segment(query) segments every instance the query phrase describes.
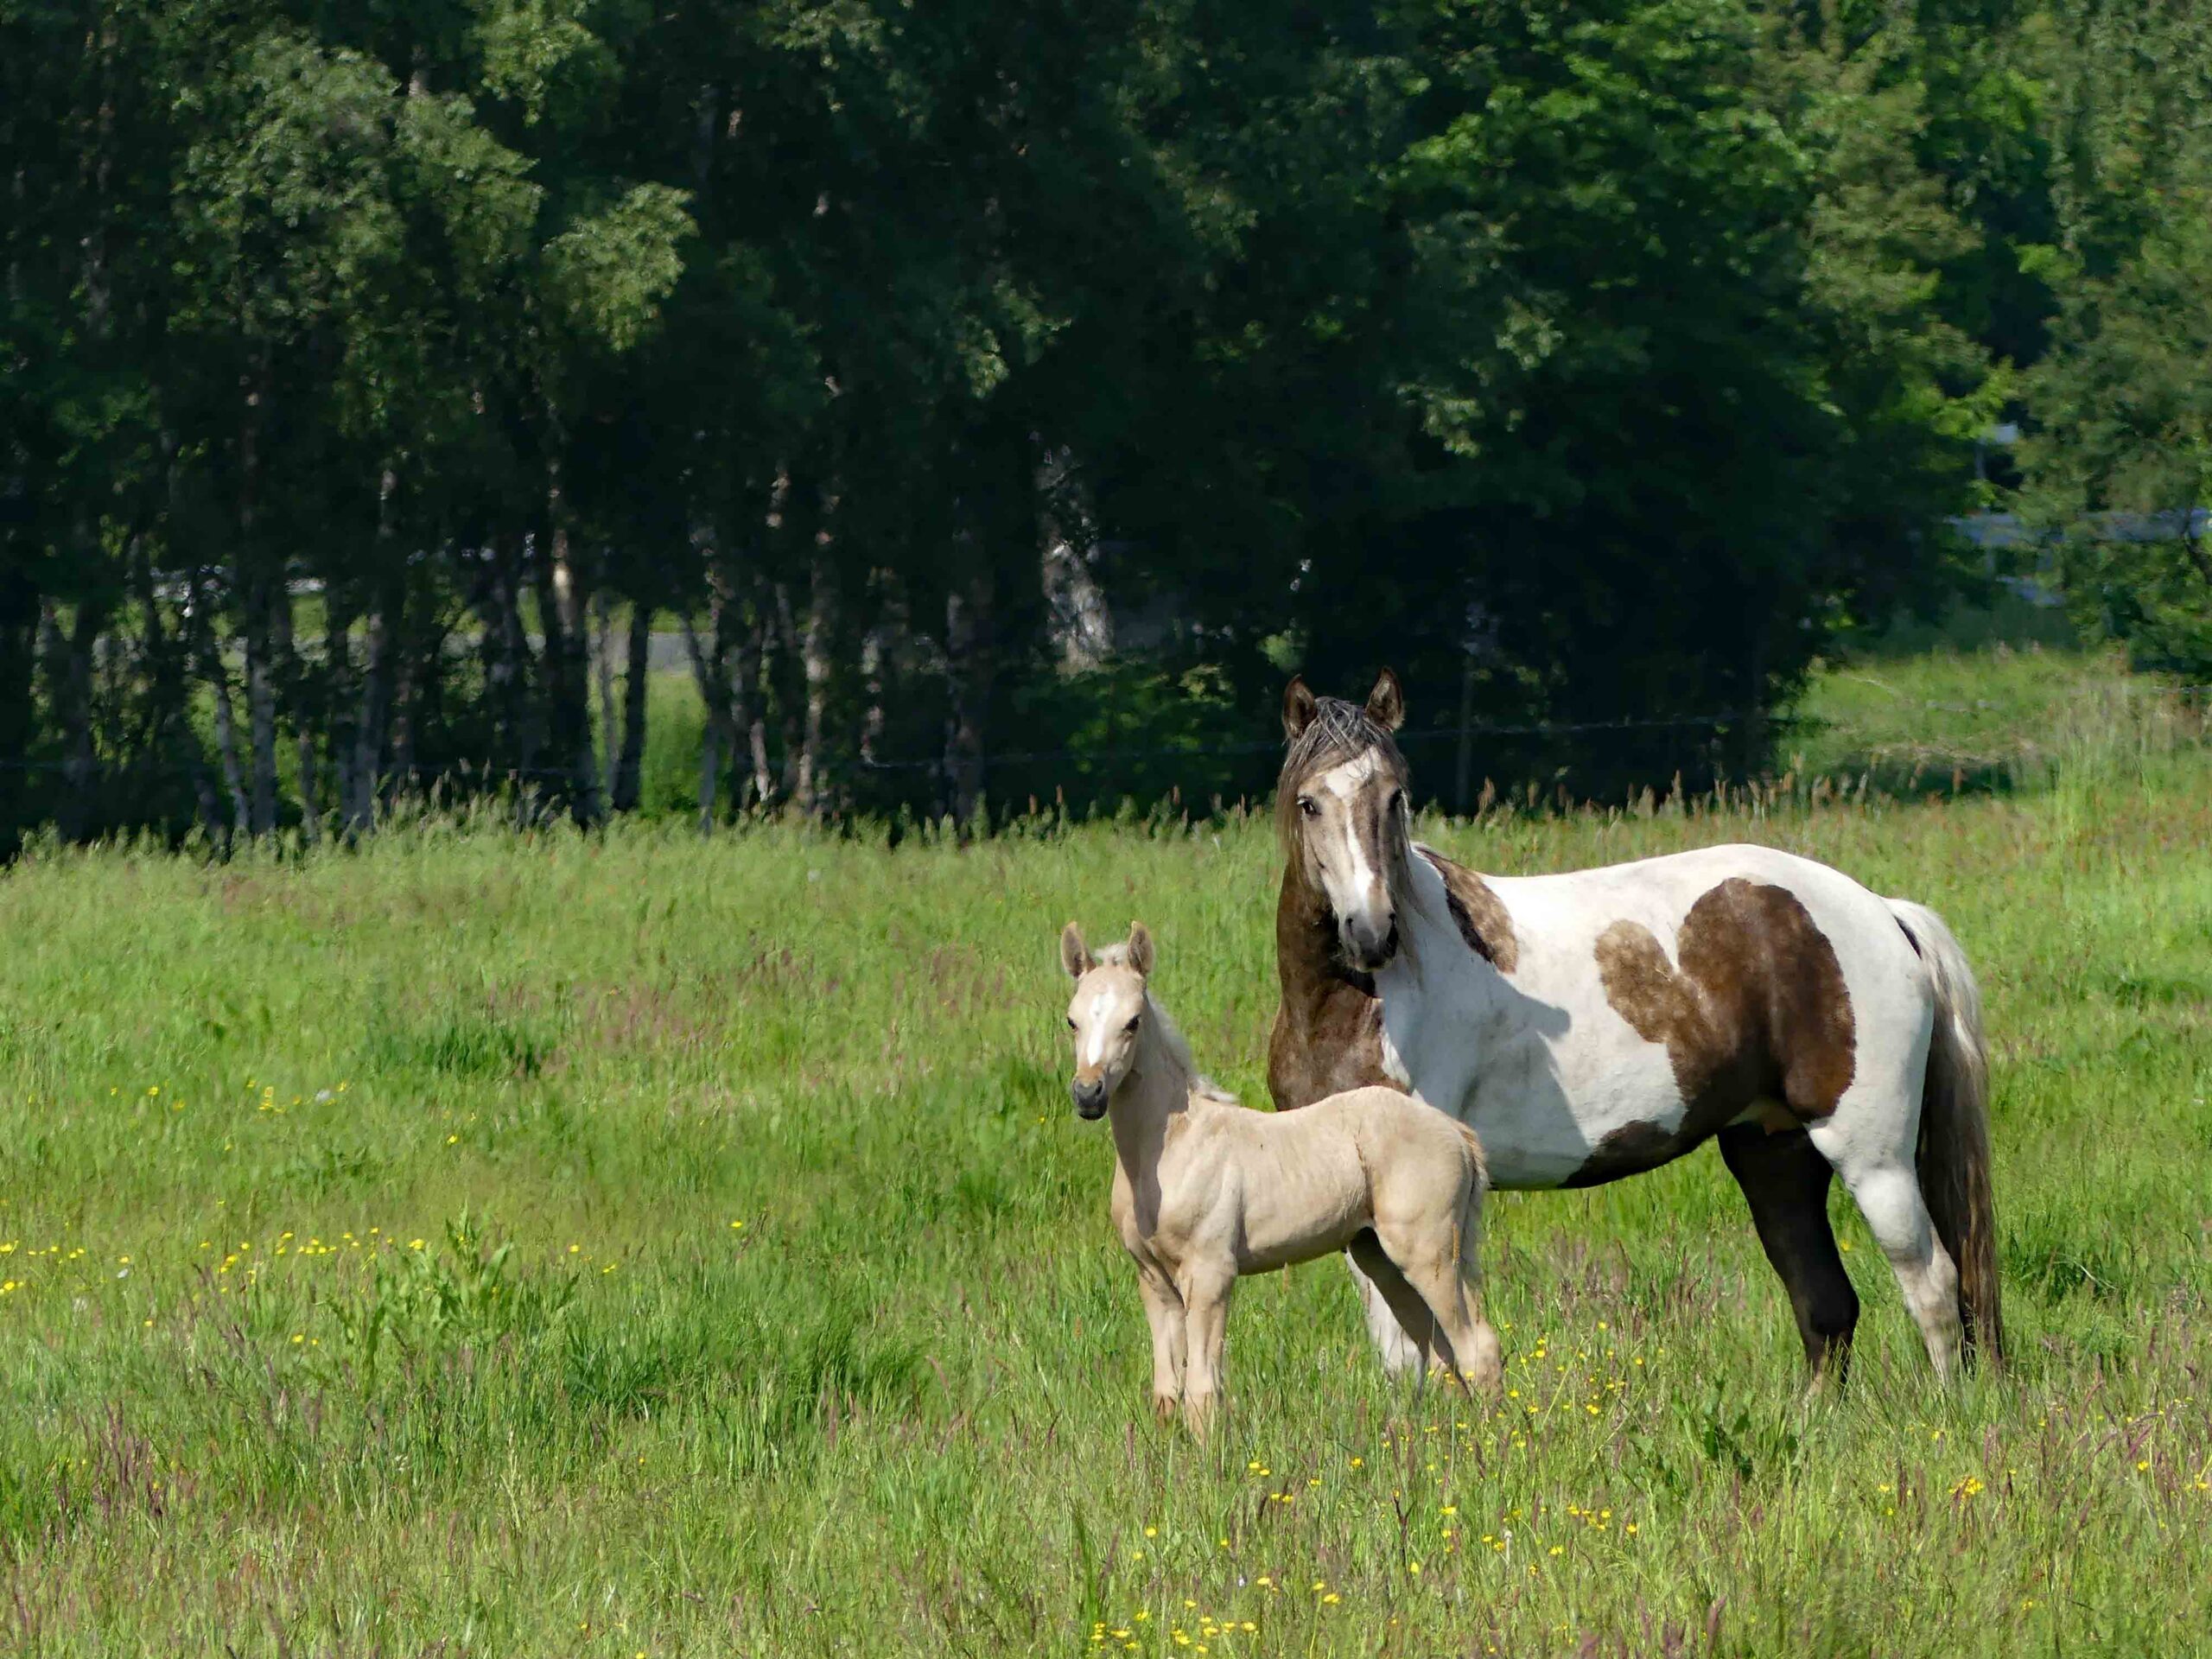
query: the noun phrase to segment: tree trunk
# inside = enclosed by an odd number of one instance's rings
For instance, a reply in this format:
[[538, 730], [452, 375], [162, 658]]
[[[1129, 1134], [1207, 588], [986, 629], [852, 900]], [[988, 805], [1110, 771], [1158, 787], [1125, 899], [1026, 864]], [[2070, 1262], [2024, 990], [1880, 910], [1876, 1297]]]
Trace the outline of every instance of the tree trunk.
[[612, 651], [612, 595], [604, 586], [594, 594], [590, 608], [593, 639], [588, 642], [588, 655], [593, 669], [598, 698], [597, 750], [600, 776], [611, 781], [619, 769], [618, 733]]
[[895, 636], [894, 622], [888, 614], [869, 629], [861, 644], [859, 664], [864, 702], [859, 742], [860, 759], [865, 766], [874, 766], [882, 760], [881, 746], [886, 728], [887, 667], [891, 642]]
[[497, 760], [509, 784], [518, 794], [528, 787], [528, 775], [534, 756], [524, 683], [529, 655], [519, 609], [521, 577], [519, 551], [513, 535], [501, 532], [492, 543], [492, 569], [486, 598], [487, 683], [499, 751]]
[[642, 763], [647, 726], [651, 664], [650, 653], [652, 616], [651, 607], [633, 601], [628, 627], [620, 746], [613, 783], [613, 809], [620, 812], [635, 812], [641, 803]]
[[984, 800], [985, 745], [993, 667], [992, 609], [994, 594], [988, 565], [956, 582], [946, 600], [945, 651], [949, 698], [944, 764], [951, 813], [957, 827], [964, 835], [974, 823]]
[[552, 739], [556, 756], [568, 770], [570, 813], [578, 824], [588, 826], [598, 821], [601, 810], [599, 776], [588, 712], [586, 665], [583, 659], [582, 596], [571, 555], [570, 534], [558, 459], [547, 461], [546, 540], [537, 563], [541, 621], [545, 635], [546, 687]]
[[344, 825], [351, 811], [354, 796], [353, 771], [356, 732], [347, 700], [353, 677], [351, 631], [355, 617], [350, 589], [334, 586], [325, 590], [328, 609], [325, 629], [322, 667], [327, 750], [333, 772], [333, 798], [337, 823]]
[[35, 655], [41, 596], [28, 569], [13, 559], [0, 560], [0, 861], [10, 861], [20, 849], [22, 831], [29, 820], [33, 794], [28, 766], [34, 728]]
[[62, 770], [63, 793], [57, 823], [64, 839], [82, 842], [90, 833], [94, 809], [98, 772], [94, 737], [93, 651], [109, 614], [105, 601], [81, 600], [66, 645], [55, 714], [64, 736]]
[[[701, 831], [705, 834], [713, 829], [724, 730], [728, 724], [727, 691], [715, 646], [702, 642], [689, 609], [682, 613], [683, 633], [703, 709], [703, 727], [698, 793]], [[718, 627], [709, 636], [710, 640], [720, 638]]]
[[346, 815], [349, 837], [356, 838], [373, 830], [391, 703], [395, 640], [404, 595], [404, 573], [389, 575], [372, 609], [365, 646], [359, 709], [355, 728], [352, 771], [353, 795]]
[[206, 606], [203, 588], [194, 606], [201, 640], [202, 671], [212, 690], [218, 756], [225, 785], [232, 801], [232, 830], [251, 832], [251, 809], [238, 744], [232, 696], [226, 664], [222, 660], [221, 636], [209, 607]]
[[271, 638], [275, 657], [283, 668], [283, 692], [296, 731], [298, 766], [297, 787], [302, 836], [307, 845], [316, 845], [321, 835], [320, 808], [317, 793], [315, 715], [308, 666], [295, 639], [292, 606], [288, 591], [271, 613]]
[[765, 811], [773, 804], [774, 778], [771, 764], [766, 718], [761, 699], [761, 674], [770, 643], [766, 620], [757, 612], [741, 629], [735, 657], [735, 690], [733, 695], [733, 721], [743, 732], [747, 741], [753, 803]]
[[802, 814], [817, 820], [826, 816], [828, 806], [823, 748], [831, 668], [830, 644], [835, 597], [826, 546], [818, 544], [810, 574], [809, 611], [800, 645], [805, 697], [802, 734], [794, 800]]
[[270, 580], [264, 572], [251, 576], [244, 609], [245, 671], [251, 760], [250, 835], [257, 839], [274, 831], [276, 792], [275, 687], [270, 658], [273, 652]]

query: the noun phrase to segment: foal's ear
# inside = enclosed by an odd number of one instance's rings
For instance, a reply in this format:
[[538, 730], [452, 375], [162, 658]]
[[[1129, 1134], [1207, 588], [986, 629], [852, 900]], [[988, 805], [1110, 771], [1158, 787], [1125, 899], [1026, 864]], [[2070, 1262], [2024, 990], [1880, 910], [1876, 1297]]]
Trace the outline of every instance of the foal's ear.
[[1152, 973], [1154, 959], [1154, 942], [1148, 930], [1140, 922], [1133, 921], [1127, 946], [1128, 962], [1141, 976], [1148, 978]]
[[1071, 921], [1065, 928], [1060, 938], [1060, 960], [1062, 967], [1071, 978], [1079, 979], [1095, 965], [1094, 960], [1084, 942], [1076, 924]]
[[1313, 719], [1317, 708], [1316, 699], [1301, 676], [1294, 676], [1286, 688], [1283, 698], [1281, 717], [1287, 741], [1294, 742], [1303, 733]]
[[1386, 666], [1381, 671], [1367, 699], [1363, 712], [1369, 719], [1386, 731], [1394, 733], [1402, 725], [1406, 712], [1402, 685], [1394, 671]]

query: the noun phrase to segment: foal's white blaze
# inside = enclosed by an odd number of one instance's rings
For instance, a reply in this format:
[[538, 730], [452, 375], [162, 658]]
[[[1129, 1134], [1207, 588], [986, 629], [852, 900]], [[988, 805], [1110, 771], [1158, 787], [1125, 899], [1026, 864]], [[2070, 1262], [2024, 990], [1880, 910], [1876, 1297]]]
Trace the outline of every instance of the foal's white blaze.
[[1103, 990], [1094, 995], [1087, 1021], [1089, 1027], [1087, 1051], [1084, 1064], [1095, 1067], [1103, 1062], [1109, 1033], [1105, 1014], [1111, 994]]

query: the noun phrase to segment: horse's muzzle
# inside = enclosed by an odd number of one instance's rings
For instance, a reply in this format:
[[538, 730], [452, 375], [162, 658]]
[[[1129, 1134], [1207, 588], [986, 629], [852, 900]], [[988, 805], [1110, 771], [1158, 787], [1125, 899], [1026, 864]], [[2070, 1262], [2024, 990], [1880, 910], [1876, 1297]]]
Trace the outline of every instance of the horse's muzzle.
[[1071, 1084], [1070, 1094], [1078, 1116], [1086, 1121], [1096, 1121], [1106, 1113], [1108, 1103], [1108, 1094], [1103, 1081], [1077, 1079]]
[[1400, 931], [1394, 917], [1387, 929], [1378, 936], [1373, 930], [1348, 920], [1340, 927], [1340, 938], [1346, 958], [1354, 968], [1370, 974], [1387, 965], [1395, 957], [1400, 946]]

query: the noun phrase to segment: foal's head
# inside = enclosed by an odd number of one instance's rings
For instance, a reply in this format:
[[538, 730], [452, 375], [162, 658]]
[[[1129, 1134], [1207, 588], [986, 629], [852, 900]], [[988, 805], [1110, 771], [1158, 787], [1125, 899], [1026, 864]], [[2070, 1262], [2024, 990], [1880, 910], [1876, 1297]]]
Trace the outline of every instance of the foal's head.
[[1060, 938], [1061, 965], [1076, 983], [1066, 1020], [1073, 1035], [1076, 1068], [1070, 1091], [1078, 1115], [1088, 1121], [1100, 1118], [1131, 1067], [1147, 1007], [1147, 984], [1154, 963], [1153, 940], [1142, 924], [1134, 924], [1127, 942], [1107, 947], [1094, 958], [1074, 923], [1069, 923]]
[[1284, 693], [1283, 720], [1289, 748], [1278, 780], [1277, 826], [1293, 872], [1325, 898], [1345, 958], [1356, 968], [1370, 973], [1386, 964], [1400, 948], [1395, 891], [1410, 843], [1407, 765], [1392, 735], [1403, 721], [1403, 694], [1395, 673], [1384, 669], [1363, 706], [1313, 695], [1301, 678], [1294, 678]]

